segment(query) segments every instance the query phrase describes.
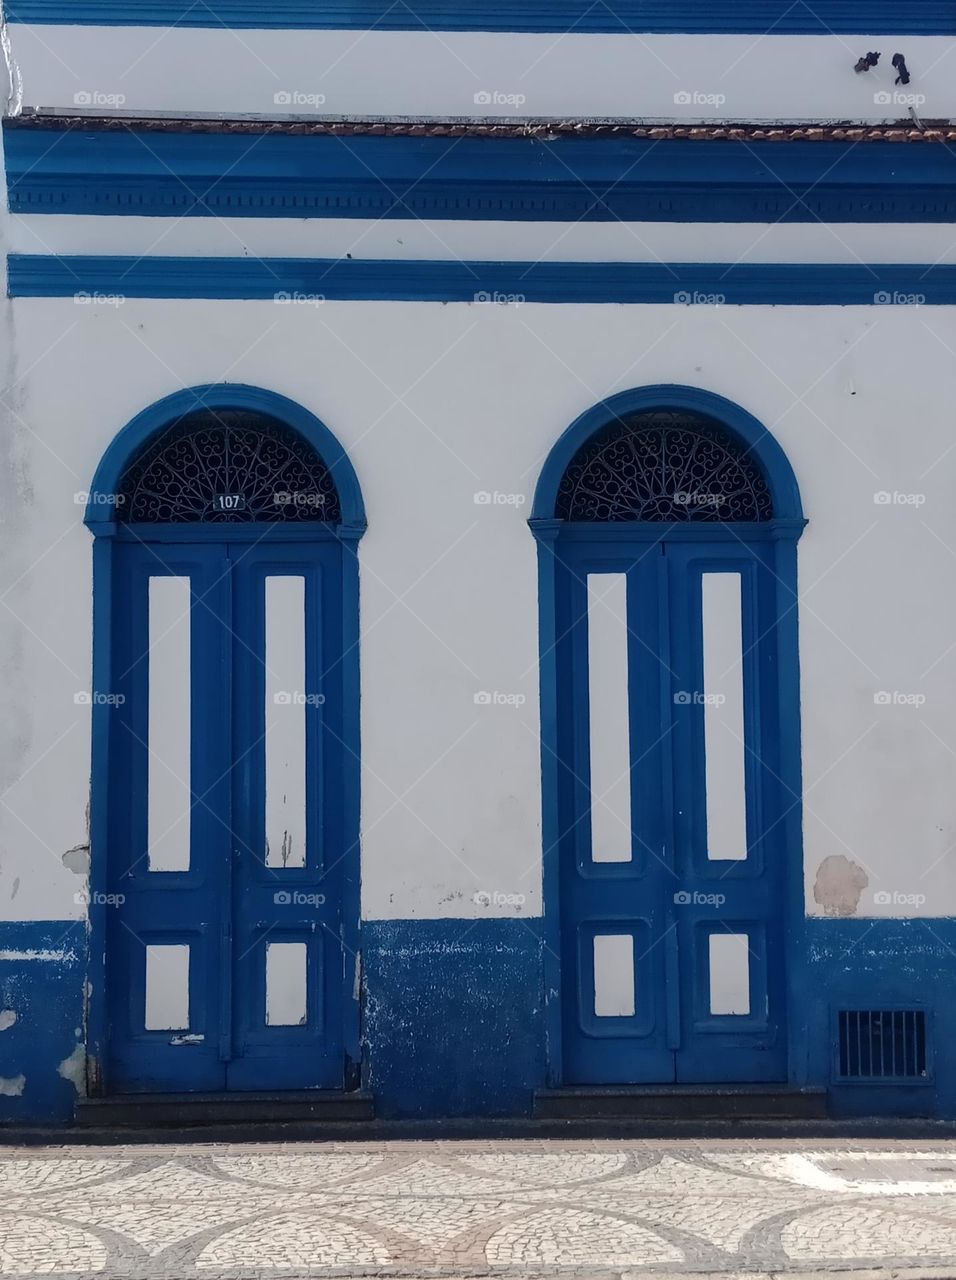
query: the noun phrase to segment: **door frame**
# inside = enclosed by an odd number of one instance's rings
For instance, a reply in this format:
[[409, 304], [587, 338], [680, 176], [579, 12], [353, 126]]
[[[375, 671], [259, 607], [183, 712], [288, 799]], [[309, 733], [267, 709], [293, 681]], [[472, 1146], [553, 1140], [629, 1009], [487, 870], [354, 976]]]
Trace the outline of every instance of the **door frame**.
[[[561, 770], [558, 704], [563, 674], [557, 661], [559, 597], [555, 553], [562, 540], [612, 542], [621, 539], [657, 542], [666, 539], [688, 541], [766, 540], [772, 544], [777, 604], [776, 649], [780, 713], [779, 776], [782, 787], [794, 798], [781, 819], [783, 847], [787, 848], [784, 958], [788, 997], [785, 1018], [788, 1049], [788, 1083], [796, 1088], [808, 1082], [808, 1037], [805, 1012], [808, 985], [806, 974], [798, 612], [797, 543], [806, 525], [796, 477], [783, 449], [760, 421], [736, 403], [696, 387], [663, 384], [622, 391], [585, 411], [560, 436], [546, 459], [536, 487], [529, 525], [538, 547], [540, 737], [542, 780], [543, 918], [543, 967], [546, 1083], [551, 1089], [564, 1085], [563, 1050], [561, 887], [562, 829]], [[772, 496], [774, 520], [754, 524], [686, 523], [577, 523], [554, 517], [561, 479], [578, 450], [597, 432], [617, 419], [650, 410], [684, 410], [704, 414], [745, 445], [748, 453], [761, 467]]]
[[[359, 576], [358, 545], [367, 525], [358, 478], [342, 446], [330, 430], [305, 407], [277, 393], [242, 384], [200, 385], [171, 394], [140, 412], [115, 437], [100, 461], [88, 497], [84, 521], [93, 535], [92, 690], [110, 691], [113, 683], [114, 659], [112, 640], [114, 550], [117, 540], [181, 543], [258, 541], [297, 542], [336, 541], [340, 547], [342, 571], [342, 669], [344, 780], [342, 796], [345, 856], [342, 883], [342, 939], [345, 956], [343, 986], [343, 1080], [346, 1090], [358, 1088], [361, 1081], [360, 1005], [357, 980], [360, 976], [360, 764]], [[339, 524], [301, 523], [124, 524], [115, 520], [115, 500], [125, 468], [155, 435], [186, 414], [204, 410], [233, 410], [262, 413], [297, 431], [317, 452], [335, 480], [342, 518]], [[110, 798], [110, 753], [113, 718], [110, 703], [94, 700], [92, 705], [89, 904], [86, 1017], [86, 1075], [88, 1096], [107, 1096], [111, 1087], [106, 1075], [109, 1017], [107, 1001], [106, 916]]]

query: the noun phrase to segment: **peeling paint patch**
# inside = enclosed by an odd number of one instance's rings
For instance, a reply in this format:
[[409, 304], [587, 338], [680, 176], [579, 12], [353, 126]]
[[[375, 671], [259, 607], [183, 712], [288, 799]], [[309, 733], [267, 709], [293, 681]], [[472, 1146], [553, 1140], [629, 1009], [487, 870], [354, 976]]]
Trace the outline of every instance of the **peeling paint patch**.
[[4, 1009], [0, 1011], [0, 1032], [8, 1030], [17, 1022], [17, 1013], [12, 1009]]
[[62, 856], [62, 862], [67, 869], [83, 877], [88, 877], [90, 869], [90, 849], [88, 844], [80, 844], [66, 851]]
[[814, 899], [828, 917], [853, 917], [858, 909], [862, 893], [869, 883], [868, 875], [860, 865], [843, 855], [832, 855], [823, 860], [818, 869], [814, 887]]
[[84, 1045], [78, 1043], [71, 1054], [60, 1063], [57, 1069], [60, 1076], [72, 1083], [78, 1095], [85, 1096], [86, 1088], [85, 1055]]
[[77, 954], [73, 951], [37, 949], [35, 950], [0, 950], [0, 961], [13, 962], [29, 961], [29, 960], [49, 962], [73, 962], [77, 960]]
[[19, 1097], [23, 1095], [26, 1082], [26, 1078], [22, 1073], [15, 1077], [0, 1077], [0, 1096], [11, 1097]]

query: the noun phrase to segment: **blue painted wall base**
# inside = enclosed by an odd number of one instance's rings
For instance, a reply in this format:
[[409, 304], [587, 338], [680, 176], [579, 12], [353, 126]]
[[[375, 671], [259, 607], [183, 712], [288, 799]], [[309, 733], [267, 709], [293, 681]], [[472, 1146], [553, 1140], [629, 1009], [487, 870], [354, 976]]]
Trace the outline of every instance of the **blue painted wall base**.
[[0, 922], [0, 1027], [0, 1092], [0, 1121], [13, 1124], [66, 1123], [72, 1119], [76, 1088], [69, 1074], [83, 1071], [83, 1058], [74, 1051], [82, 1043], [83, 993], [87, 946], [86, 926], [83, 922], [57, 921], [49, 922]]
[[[812, 919], [807, 922], [808, 961], [806, 970], [807, 992], [793, 992], [790, 997], [806, 1001], [808, 1071], [810, 1082], [830, 1085], [829, 1106], [833, 1115], [898, 1115], [956, 1119], [956, 1004], [952, 999], [953, 975], [956, 970], [956, 918], [918, 920], [866, 919]], [[835, 1064], [837, 1040], [835, 1009], [844, 1008], [878, 1009], [913, 1006], [927, 1010], [931, 1077], [927, 1083], [839, 1083]]]
[[364, 1039], [368, 1087], [375, 1093], [377, 1114], [383, 1117], [522, 1116], [530, 1114], [533, 1091], [544, 1081], [543, 991], [541, 920], [452, 920], [367, 922], [363, 925]]
[[[406, 920], [366, 922], [363, 927], [363, 1052], [367, 1085], [374, 1093], [379, 1117], [528, 1116], [534, 1090], [546, 1083], [541, 920]], [[805, 985], [789, 993], [804, 1009], [805, 1040], [799, 1052], [808, 1083], [828, 1087], [832, 1115], [921, 1116], [956, 1119], [956, 1005], [951, 996], [956, 966], [956, 918], [922, 920], [808, 920]], [[83, 1017], [86, 933], [82, 922], [0, 923], [0, 1013], [10, 1010], [17, 1018], [0, 1033], [0, 1121], [9, 1124], [65, 1124], [71, 1120], [76, 1089], [68, 1075]], [[927, 1083], [870, 1085], [842, 1084], [835, 1080], [836, 1039], [835, 1010], [841, 1007], [922, 1007], [928, 1011], [931, 1073]]]

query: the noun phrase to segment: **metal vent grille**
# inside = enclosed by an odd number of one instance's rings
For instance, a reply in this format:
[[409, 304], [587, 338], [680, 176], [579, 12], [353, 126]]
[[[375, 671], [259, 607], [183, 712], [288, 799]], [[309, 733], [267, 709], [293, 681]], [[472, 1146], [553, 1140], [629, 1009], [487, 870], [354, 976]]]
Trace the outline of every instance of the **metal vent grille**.
[[927, 1026], [925, 1010], [839, 1010], [839, 1077], [844, 1080], [863, 1081], [886, 1080], [918, 1080], [927, 1078]]

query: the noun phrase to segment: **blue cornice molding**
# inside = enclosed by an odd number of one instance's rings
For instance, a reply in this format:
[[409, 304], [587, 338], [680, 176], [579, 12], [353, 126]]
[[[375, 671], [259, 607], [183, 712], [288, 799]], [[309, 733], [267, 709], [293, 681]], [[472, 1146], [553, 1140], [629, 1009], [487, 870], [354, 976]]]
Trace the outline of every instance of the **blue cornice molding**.
[[517, 0], [513, 3], [491, 4], [482, 0], [317, 0], [6, 0], [6, 21], [15, 23], [251, 28], [348, 29], [608, 33], [655, 33], [939, 35], [956, 35], [956, 11], [950, 0], [752, 0], [606, 0]]
[[11, 213], [173, 216], [553, 221], [776, 222], [956, 222], [956, 149], [942, 145], [881, 142], [658, 141], [628, 137], [580, 139], [407, 137], [292, 135], [273, 130], [238, 133], [28, 127], [7, 124], [4, 133], [9, 202]]
[[888, 307], [956, 304], [956, 265], [774, 264], [584, 262], [410, 261], [358, 259], [278, 259], [207, 257], [138, 257], [33, 255], [11, 254], [8, 259], [8, 297], [72, 298], [91, 309], [127, 298], [264, 300], [289, 308], [321, 305], [327, 301], [411, 301], [513, 306], [528, 303], [611, 303], [717, 307], [727, 305], [856, 305]]

